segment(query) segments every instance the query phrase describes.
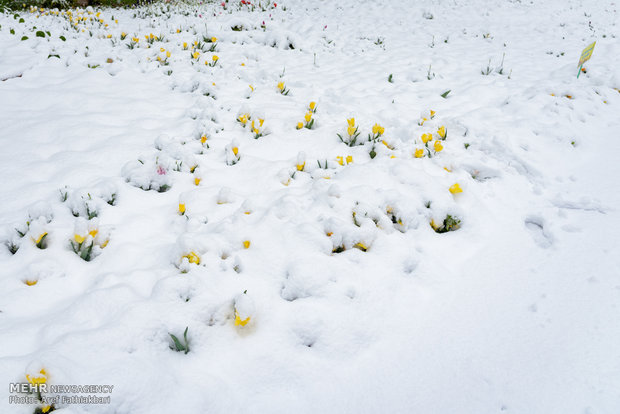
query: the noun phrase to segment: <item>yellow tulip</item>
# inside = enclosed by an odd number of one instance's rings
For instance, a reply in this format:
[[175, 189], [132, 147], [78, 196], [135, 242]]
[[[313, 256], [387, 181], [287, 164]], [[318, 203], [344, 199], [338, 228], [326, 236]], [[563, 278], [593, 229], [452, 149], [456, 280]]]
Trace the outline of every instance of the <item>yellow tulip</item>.
[[455, 194], [460, 193], [463, 191], [458, 183], [456, 183], [449, 188], [450, 193]]
[[443, 139], [447, 138], [446, 137], [446, 130], [445, 126], [442, 126], [438, 129], [437, 134]]
[[385, 128], [381, 126], [378, 124], [376, 122], [372, 128], [372, 133], [376, 135], [382, 135], [384, 132]]
[[242, 320], [239, 315], [237, 311], [235, 309], [235, 326], [240, 326], [238, 325], [244, 326], [250, 321], [250, 317], [245, 318], [247, 319]]
[[238, 147], [233, 147], [232, 150], [233, 153], [236, 157], [238, 154]]
[[352, 118], [347, 119], [347, 120], [349, 127], [354, 127], [355, 125], [355, 118], [352, 117]]
[[436, 152], [439, 152], [443, 150], [443, 145], [442, 147], [441, 141], [435, 141], [434, 144], [434, 148]]
[[431, 119], [433, 119], [436, 113], [434, 110], [430, 110], [430, 115]]
[[248, 249], [249, 248], [251, 243], [250, 242], [249, 240], [245, 240], [244, 242], [243, 240], [243, 245], [245, 249]]
[[200, 52], [196, 51], [192, 54], [192, 56], [194, 59], [198, 59], [200, 55]]
[[281, 91], [283, 91], [285, 86], [284, 83], [285, 82], [280, 82], [277, 84], [277, 88]]
[[74, 239], [77, 243], [81, 243], [80, 244], [84, 242], [85, 238], [84, 236], [78, 234], [74, 234]]
[[349, 136], [353, 136], [355, 133], [357, 129], [355, 126], [348, 125], [350, 126], [347, 128], [347, 132]]
[[194, 183], [197, 187], [200, 184], [201, 178], [195, 177], [194, 179]]
[[219, 58], [217, 55], [213, 55], [212, 58], [213, 62], [217, 62]]
[[336, 158], [337, 161], [341, 166], [344, 165], [344, 158], [341, 156], [339, 156], [337, 157]]
[[202, 135], [204, 136], [201, 136], [201, 143], [203, 144], [207, 141], [207, 137], [206, 135]]
[[304, 118], [306, 122], [310, 122], [312, 118], [312, 111], [311, 113], [310, 111], [306, 113]]
[[45, 384], [47, 381], [47, 374], [45, 370], [46, 369], [41, 369], [39, 373], [42, 375], [33, 376], [27, 375], [26, 374], [26, 378], [29, 383], [36, 386], [38, 385]]
[[97, 235], [98, 231], [97, 229], [92, 229], [94, 230], [89, 231], [89, 236], [90, 234], [93, 238]]
[[183, 45], [183, 49], [187, 49], [188, 46], [186, 41], [185, 43], [184, 41]]
[[312, 101], [311, 103], [310, 101], [309, 108], [310, 110], [314, 111], [316, 108], [316, 102]]
[[415, 158], [422, 158], [424, 155], [424, 150], [422, 149], [416, 149], [414, 154]]
[[212, 37], [211, 40], [212, 43], [214, 43], [218, 40], [217, 39], [216, 37]]
[[179, 203], [179, 204], [178, 208], [181, 215], [185, 214], [186, 208], [185, 204], [183, 203]]
[[421, 139], [423, 142], [425, 144], [432, 140], [432, 134], [422, 134]]
[[352, 163], [353, 163], [353, 157], [350, 155], [346, 157], [346, 160], [347, 164]]
[[185, 256], [184, 257], [188, 259], [189, 263], [201, 264], [200, 263], [200, 258], [197, 253], [193, 252], [191, 252]]
[[305, 162], [302, 162], [304, 163], [298, 164], [296, 165], [297, 171], [303, 171], [305, 167]]
[[296, 128], [297, 130], [298, 128], [298, 130], [303, 128], [303, 122], [298, 122]]
[[356, 244], [355, 243], [354, 247], [358, 248], [363, 251], [367, 251], [368, 248], [364, 243], [360, 242]]
[[166, 52], [166, 57], [169, 58], [170, 58], [171, 54], [171, 52], [169, 51]]
[[25, 280], [24, 284], [25, 283], [28, 286], [33, 286], [37, 284], [38, 282], [38, 280]]
[[264, 119], [259, 118], [259, 127], [262, 127], [264, 123]]
[[45, 232], [41, 234], [35, 239], [33, 237], [33, 239], [35, 242], [35, 244], [39, 244], [43, 238], [45, 236], [49, 233]]

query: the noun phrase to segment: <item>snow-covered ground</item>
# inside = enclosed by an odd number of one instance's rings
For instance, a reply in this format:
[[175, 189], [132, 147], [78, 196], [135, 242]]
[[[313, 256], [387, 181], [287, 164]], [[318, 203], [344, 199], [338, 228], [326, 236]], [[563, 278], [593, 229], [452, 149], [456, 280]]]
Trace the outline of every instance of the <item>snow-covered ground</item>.
[[[155, 4], [137, 9], [25, 10], [0, 15], [0, 378], [2, 413], [30, 413], [46, 404], [11, 404], [9, 383], [43, 380], [48, 385], [114, 385], [109, 404], [53, 404], [58, 413], [475, 413], [619, 413], [620, 403], [620, 57], [618, 4], [610, 1], [437, 1], [430, 2], [285, 0], [276, 4]], [[595, 40], [597, 47], [578, 79], [577, 62], [582, 49]], [[182, 343], [186, 326], [189, 352], [175, 352], [171, 333]], [[345, 144], [359, 132], [355, 145]]]

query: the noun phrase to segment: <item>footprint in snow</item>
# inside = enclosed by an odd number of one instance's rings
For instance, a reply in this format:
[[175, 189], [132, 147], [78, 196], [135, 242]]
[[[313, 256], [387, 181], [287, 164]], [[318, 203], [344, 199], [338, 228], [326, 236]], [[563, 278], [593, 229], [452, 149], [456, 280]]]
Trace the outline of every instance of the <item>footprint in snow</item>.
[[547, 248], [551, 246], [553, 242], [552, 234], [545, 228], [544, 220], [538, 216], [528, 216], [525, 220], [524, 224], [530, 233], [536, 244], [543, 248]]

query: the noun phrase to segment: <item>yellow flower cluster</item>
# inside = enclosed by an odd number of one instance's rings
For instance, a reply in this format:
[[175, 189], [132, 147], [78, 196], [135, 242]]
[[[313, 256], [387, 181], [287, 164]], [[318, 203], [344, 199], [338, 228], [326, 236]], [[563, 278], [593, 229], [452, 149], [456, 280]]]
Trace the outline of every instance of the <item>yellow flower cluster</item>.
[[316, 103], [314, 102], [310, 102], [308, 109], [304, 117], [305, 125], [304, 122], [298, 122], [296, 128], [298, 130], [303, 128], [312, 129], [314, 122], [313, 115], [316, 111]]
[[354, 163], [353, 162], [353, 157], [350, 155], [349, 155], [345, 157], [341, 156], [336, 157], [336, 161], [337, 161], [339, 165], [343, 166], [346, 160], [346, 164]]
[[199, 265], [201, 261], [200, 257], [196, 252], [192, 251], [187, 254], [181, 257], [183, 258], [187, 258], [189, 262], [194, 264]]

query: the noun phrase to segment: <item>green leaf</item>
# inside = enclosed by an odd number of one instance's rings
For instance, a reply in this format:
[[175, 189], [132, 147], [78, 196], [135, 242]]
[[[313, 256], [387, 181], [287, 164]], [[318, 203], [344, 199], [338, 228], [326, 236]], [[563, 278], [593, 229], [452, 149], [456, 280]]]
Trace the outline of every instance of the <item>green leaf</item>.
[[19, 23], [23, 23], [26, 21], [22, 18], [20, 18]]
[[452, 90], [448, 90], [443, 93], [441, 95], [442, 98], [446, 99], [448, 95], [451, 91]]
[[36, 37], [40, 37], [44, 38], [45, 37], [45, 33], [42, 31], [37, 31], [36, 33]]
[[21, 39], [21, 41], [28, 40], [28, 37], [27, 36], [23, 36]]
[[180, 342], [176, 336], [172, 334], [169, 333], [174, 343], [176, 349], [175, 350], [179, 352], [184, 350], [185, 348]]
[[66, 41], [66, 38], [65, 37], [61, 35], [61, 36], [58, 37], [63, 41]]

